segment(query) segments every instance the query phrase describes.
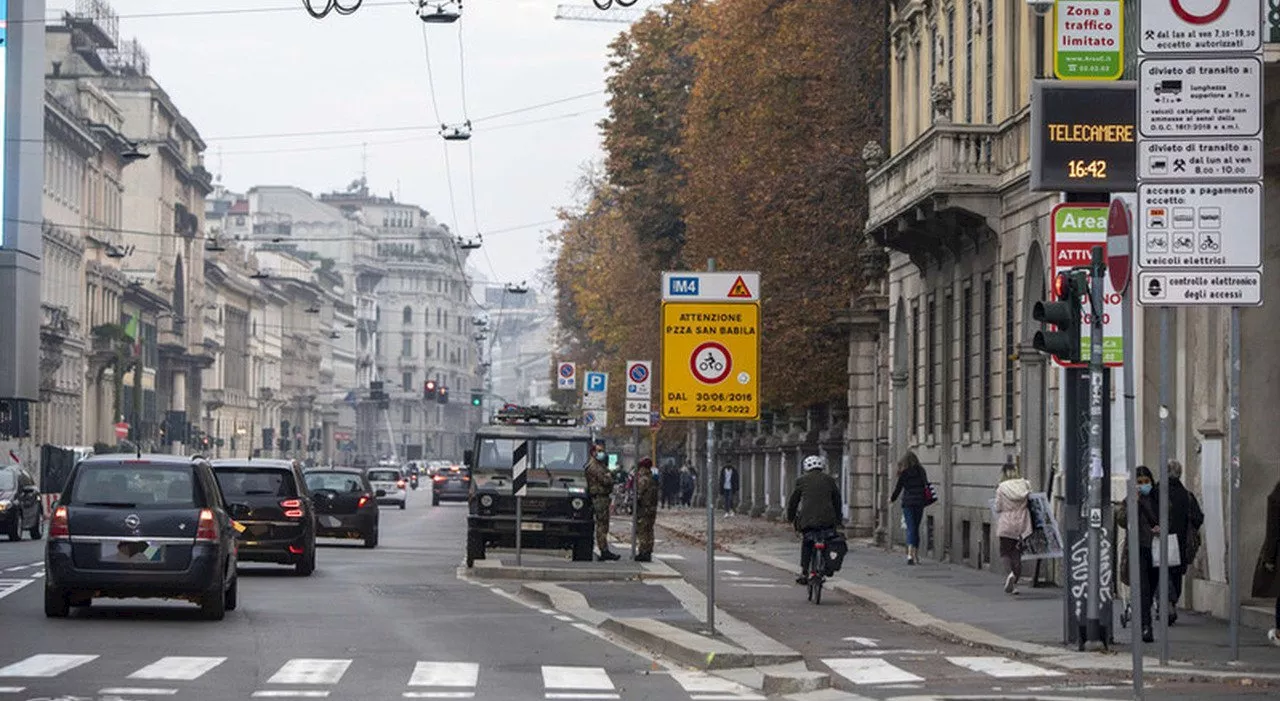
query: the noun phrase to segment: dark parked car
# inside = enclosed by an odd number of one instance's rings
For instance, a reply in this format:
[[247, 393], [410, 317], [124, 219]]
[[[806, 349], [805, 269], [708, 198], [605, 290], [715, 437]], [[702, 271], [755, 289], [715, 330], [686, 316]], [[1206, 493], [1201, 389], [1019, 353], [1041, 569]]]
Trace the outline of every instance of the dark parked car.
[[374, 490], [364, 473], [357, 469], [332, 468], [319, 470], [309, 470], [305, 472], [305, 484], [311, 495], [316, 514], [317, 536], [326, 537], [363, 539], [365, 548], [375, 548], [378, 542], [379, 512], [377, 500], [385, 496], [384, 490]]
[[454, 465], [446, 468], [440, 468], [432, 478], [432, 504], [437, 505], [442, 501], [468, 501], [470, 492], [471, 480], [470, 473], [461, 465]]
[[209, 462], [196, 456], [109, 454], [87, 458], [73, 469], [50, 521], [46, 550], [45, 613], [51, 617], [65, 617], [72, 606], [87, 606], [97, 597], [126, 598], [133, 597], [183, 599], [198, 604], [208, 619], [219, 620], [237, 605], [237, 555], [236, 532]]
[[232, 504], [232, 515], [244, 529], [238, 532], [239, 561], [276, 563], [295, 566], [298, 576], [312, 575], [316, 565], [316, 518], [302, 469], [298, 463], [290, 460], [258, 459], [224, 459], [212, 461], [214, 471], [225, 500]]
[[20, 540], [24, 530], [34, 539], [39, 539], [42, 534], [42, 504], [37, 486], [33, 478], [19, 465], [0, 466], [0, 533], [6, 534], [11, 541]]

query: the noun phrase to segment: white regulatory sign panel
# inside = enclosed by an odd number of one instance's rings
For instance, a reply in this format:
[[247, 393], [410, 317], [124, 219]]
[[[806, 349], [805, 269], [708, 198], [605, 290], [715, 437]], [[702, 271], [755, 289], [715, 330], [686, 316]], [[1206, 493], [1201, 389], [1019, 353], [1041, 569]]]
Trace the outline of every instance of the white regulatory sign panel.
[[1261, 271], [1190, 273], [1180, 272], [1140, 272], [1137, 277], [1137, 284], [1140, 304], [1159, 306], [1193, 305], [1216, 306], [1257, 306], [1262, 304], [1261, 291]]
[[1263, 3], [1256, 0], [1143, 0], [1140, 15], [1140, 48], [1143, 53], [1178, 53], [1187, 54], [1233, 52], [1246, 53], [1257, 51], [1261, 45]]
[[1193, 268], [1203, 270], [1257, 267], [1261, 265], [1262, 187], [1257, 183], [1232, 184], [1142, 184], [1139, 188], [1137, 217], [1141, 218], [1139, 223], [1138, 260], [1141, 268]]
[[1142, 136], [1170, 138], [1189, 137], [1249, 137], [1258, 135], [1261, 130], [1262, 66], [1260, 59], [1248, 57], [1217, 59], [1146, 59], [1141, 62], [1139, 72], [1140, 131]]
[[626, 413], [624, 423], [625, 426], [630, 427], [648, 427], [650, 424], [650, 415], [647, 413]]
[[651, 400], [647, 399], [625, 399], [625, 411], [628, 413], [643, 413], [647, 415], [651, 410]]
[[1262, 139], [1191, 139], [1160, 141], [1143, 140], [1139, 142], [1139, 177], [1145, 181], [1184, 181], [1188, 180], [1221, 181], [1258, 180], [1262, 178], [1263, 158]]

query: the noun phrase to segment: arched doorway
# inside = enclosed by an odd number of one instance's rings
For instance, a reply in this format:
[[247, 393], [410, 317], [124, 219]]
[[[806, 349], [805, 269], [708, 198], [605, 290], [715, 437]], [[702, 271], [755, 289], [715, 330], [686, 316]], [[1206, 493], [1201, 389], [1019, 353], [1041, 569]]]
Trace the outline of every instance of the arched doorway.
[[1042, 326], [1033, 319], [1032, 311], [1036, 302], [1044, 299], [1047, 288], [1046, 262], [1039, 241], [1033, 241], [1028, 251], [1024, 279], [1022, 314], [1022, 349], [1019, 353], [1021, 374], [1021, 462], [1024, 475], [1040, 490], [1047, 489], [1051, 475], [1052, 461], [1049, 451], [1049, 413], [1047, 383], [1050, 366], [1046, 357], [1030, 348], [1031, 339]]

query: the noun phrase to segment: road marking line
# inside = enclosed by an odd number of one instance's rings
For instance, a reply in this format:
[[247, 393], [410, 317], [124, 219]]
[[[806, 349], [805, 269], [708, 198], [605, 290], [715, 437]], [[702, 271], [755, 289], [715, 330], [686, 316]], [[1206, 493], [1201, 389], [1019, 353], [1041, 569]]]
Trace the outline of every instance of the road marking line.
[[23, 692], [25, 689], [25, 687], [15, 686], [0, 686], [0, 693], [12, 693], [14, 694]]
[[794, 585], [778, 584], [748, 583], [742, 583], [730, 582], [729, 585], [745, 588], [790, 588]]
[[682, 555], [673, 553], [654, 553], [652, 557], [655, 559], [664, 560], [683, 560], [686, 558]]
[[16, 592], [33, 583], [35, 579], [0, 579], [0, 600]]
[[[605, 670], [599, 667], [555, 666], [545, 666], [541, 667], [545, 688], [552, 689], [600, 690], [614, 690], [615, 686]], [[577, 697], [555, 697], [559, 698], [579, 698]]]
[[601, 700], [615, 700], [620, 699], [620, 695], [616, 693], [587, 693], [566, 692], [562, 693], [547, 693], [544, 698], [549, 699]]
[[99, 690], [98, 694], [119, 696], [126, 695], [173, 695], [177, 694], [179, 690], [175, 688], [157, 688], [135, 687], [120, 687], [116, 688], [106, 688]]
[[736, 556], [726, 555], [715, 555], [713, 559], [717, 562], [743, 562], [742, 558]]
[[996, 678], [1056, 677], [1066, 675], [1062, 672], [1047, 669], [1002, 657], [945, 657], [950, 662], [958, 666]]
[[[899, 655], [913, 656], [932, 655], [940, 654], [939, 650], [921, 650], [899, 649], [873, 649], [871, 650], [851, 650], [845, 651], [847, 655], [854, 656], [876, 656]], [[914, 657], [911, 659], [924, 659], [924, 657]]]
[[401, 695], [405, 698], [426, 698], [453, 699], [474, 698], [476, 692], [468, 691], [426, 691], [424, 692], [405, 692]]
[[28, 567], [40, 567], [44, 565], [44, 561], [42, 560], [43, 561], [39, 561], [29, 564]]
[[686, 693], [691, 694], [691, 698], [697, 701], [761, 701], [767, 698], [754, 693], [752, 689], [733, 681], [711, 675], [705, 672], [676, 670], [671, 672], [671, 677], [677, 681]]
[[471, 687], [478, 685], [479, 665], [475, 663], [445, 662], [420, 662], [416, 663], [414, 670], [408, 683], [409, 686]]
[[325, 698], [329, 696], [330, 691], [278, 690], [253, 691], [252, 697], [259, 698]]
[[180, 681], [190, 681], [195, 680], [226, 661], [227, 657], [196, 657], [168, 656], [160, 659], [130, 674], [127, 678], [136, 679]]
[[9, 567], [4, 570], [6, 572], [13, 572], [22, 570], [27, 569], [31, 565], [21, 565]]
[[38, 654], [0, 669], [0, 677], [31, 677], [50, 678], [97, 659], [98, 655]]
[[559, 612], [551, 609], [542, 608], [536, 609], [541, 613], [548, 615], [555, 615]]
[[838, 659], [822, 659], [823, 663], [832, 668], [834, 672], [858, 685], [879, 685], [900, 683], [923, 682], [923, 678], [905, 671], [879, 658], [842, 658]]
[[554, 616], [557, 620], [564, 622], [573, 622], [573, 618], [569, 616], [561, 614], [558, 614]]
[[843, 638], [844, 641], [852, 642], [865, 647], [875, 648], [879, 647], [877, 639], [874, 639], [862, 637], [851, 636]]
[[268, 684], [336, 684], [342, 677], [352, 662], [352, 659], [324, 659], [296, 658], [288, 661], [268, 680]]
[[37, 572], [32, 574], [32, 577], [37, 578], [42, 578], [45, 576], [45, 572], [41, 571], [42, 572]]

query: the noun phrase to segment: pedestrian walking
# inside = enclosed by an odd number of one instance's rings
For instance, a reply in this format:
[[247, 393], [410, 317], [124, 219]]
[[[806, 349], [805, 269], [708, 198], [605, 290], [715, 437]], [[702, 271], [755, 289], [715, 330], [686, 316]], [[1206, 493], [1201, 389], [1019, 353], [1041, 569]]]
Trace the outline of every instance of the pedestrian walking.
[[1177, 537], [1179, 564], [1169, 568], [1169, 608], [1167, 624], [1172, 625], [1178, 620], [1177, 606], [1182, 594], [1184, 576], [1190, 563], [1194, 561], [1199, 549], [1199, 531], [1204, 521], [1204, 515], [1198, 500], [1182, 483], [1183, 467], [1179, 461], [1171, 460], [1166, 464], [1169, 480], [1169, 535]]
[[898, 473], [895, 488], [891, 497], [891, 503], [902, 497], [901, 507], [906, 528], [907, 549], [908, 553], [907, 561], [908, 565], [915, 565], [917, 561], [919, 542], [919, 528], [925, 507], [930, 503], [928, 476], [925, 469], [914, 452], [908, 450], [898, 462]]
[[[1153, 565], [1152, 547], [1155, 536], [1159, 531], [1159, 526], [1157, 497], [1153, 494], [1154, 484], [1152, 472], [1146, 465], [1136, 467], [1136, 479], [1138, 490], [1138, 515], [1139, 563], [1140, 579], [1138, 583], [1138, 598], [1142, 640], [1148, 644], [1154, 641], [1152, 626], [1152, 609], [1155, 597], [1155, 588], [1158, 578], [1158, 571]], [[1135, 534], [1126, 533], [1125, 544], [1121, 552], [1121, 582], [1133, 589], [1129, 574], [1128, 539]], [[1129, 503], [1123, 502], [1117, 506], [1116, 521], [1121, 524], [1127, 524]]]
[[654, 545], [654, 530], [658, 505], [660, 472], [649, 458], [643, 458], [638, 465], [637, 474], [636, 512], [637, 546], [636, 562], [651, 562]]
[[686, 465], [681, 469], [679, 477], [680, 495], [680, 502], [683, 507], [691, 507], [696, 486], [696, 478], [690, 467]]
[[1017, 585], [1022, 573], [1022, 547], [1024, 539], [1032, 533], [1033, 527], [1028, 502], [1032, 484], [1021, 475], [1016, 463], [1008, 462], [1002, 467], [1001, 480], [995, 491], [995, 501], [997, 516], [997, 532], [1000, 556], [1008, 571], [1003, 590], [1009, 594], [1017, 594]]
[[605, 462], [607, 458], [603, 441], [596, 441], [584, 469], [588, 492], [593, 508], [595, 524], [595, 535], [599, 561], [609, 561], [621, 559], [618, 555], [609, 550], [610, 509], [614, 484], [614, 479]]
[[723, 466], [721, 471], [720, 480], [723, 504], [726, 516], [730, 516], [734, 515], [735, 498], [739, 488], [739, 475], [736, 467], [731, 464]]
[[1267, 499], [1265, 539], [1259, 553], [1252, 584], [1252, 595], [1257, 598], [1276, 599], [1274, 627], [1268, 631], [1267, 638], [1274, 645], [1280, 646], [1280, 573], [1276, 570], [1280, 569], [1280, 482], [1278, 482]]

